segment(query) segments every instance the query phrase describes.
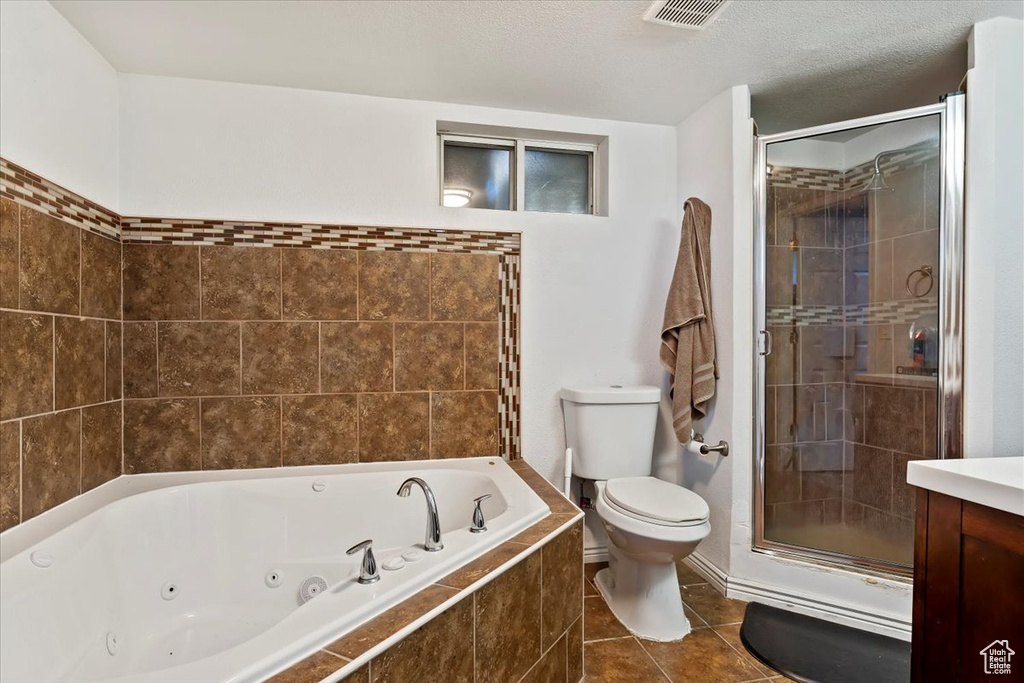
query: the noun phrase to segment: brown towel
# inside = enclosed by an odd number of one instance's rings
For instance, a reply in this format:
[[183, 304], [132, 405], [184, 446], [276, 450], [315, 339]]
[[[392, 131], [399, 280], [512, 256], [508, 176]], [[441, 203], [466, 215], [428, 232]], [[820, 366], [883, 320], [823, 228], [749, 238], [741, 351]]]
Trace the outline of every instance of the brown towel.
[[680, 444], [690, 441], [690, 427], [693, 420], [707, 415], [709, 401], [713, 397], [718, 376], [710, 288], [710, 243], [711, 209], [698, 198], [690, 198], [685, 203], [680, 242], [675, 271], [667, 298], [660, 351], [661, 364], [671, 373], [671, 388], [673, 427]]

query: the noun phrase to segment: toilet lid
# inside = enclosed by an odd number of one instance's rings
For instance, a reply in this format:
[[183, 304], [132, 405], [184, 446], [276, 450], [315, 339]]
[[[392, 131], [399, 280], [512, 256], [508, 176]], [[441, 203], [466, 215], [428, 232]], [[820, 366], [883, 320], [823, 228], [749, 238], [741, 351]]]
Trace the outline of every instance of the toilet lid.
[[609, 480], [605, 487], [606, 497], [610, 503], [628, 513], [663, 524], [680, 526], [701, 523], [709, 518], [709, 509], [707, 503], [697, 494], [683, 487], [652, 477], [630, 477]]

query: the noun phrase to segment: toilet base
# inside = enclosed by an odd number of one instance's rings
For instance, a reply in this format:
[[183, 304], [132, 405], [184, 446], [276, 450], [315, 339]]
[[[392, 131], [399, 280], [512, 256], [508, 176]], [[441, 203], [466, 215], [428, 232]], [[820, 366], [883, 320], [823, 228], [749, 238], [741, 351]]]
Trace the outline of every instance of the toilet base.
[[665, 642], [679, 640], [691, 632], [691, 626], [684, 612], [676, 571], [674, 563], [641, 563], [609, 547], [609, 567], [598, 572], [595, 578], [595, 584], [615, 616], [636, 636], [650, 640]]

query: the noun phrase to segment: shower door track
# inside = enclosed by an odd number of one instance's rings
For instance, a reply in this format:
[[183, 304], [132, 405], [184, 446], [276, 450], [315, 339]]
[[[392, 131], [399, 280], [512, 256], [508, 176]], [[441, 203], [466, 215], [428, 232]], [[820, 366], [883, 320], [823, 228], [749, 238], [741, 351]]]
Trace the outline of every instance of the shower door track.
[[[936, 104], [769, 135], [755, 137], [754, 184], [755, 267], [754, 278], [754, 330], [758, 337], [766, 330], [767, 174], [767, 148], [769, 144], [863, 127], [935, 115], [940, 116], [940, 163], [941, 183], [939, 207], [939, 313], [940, 335], [938, 370], [938, 420], [937, 459], [962, 458], [963, 276], [964, 239], [963, 235], [965, 148], [965, 93], [957, 92], [945, 96]], [[766, 446], [765, 415], [765, 352], [770, 352], [770, 339], [765, 333], [764, 346], [755, 337], [753, 356], [755, 384], [754, 425], [755, 445], [752, 517], [754, 551], [782, 558], [821, 564], [909, 581], [913, 573], [913, 566], [871, 558], [766, 540], [764, 525]]]

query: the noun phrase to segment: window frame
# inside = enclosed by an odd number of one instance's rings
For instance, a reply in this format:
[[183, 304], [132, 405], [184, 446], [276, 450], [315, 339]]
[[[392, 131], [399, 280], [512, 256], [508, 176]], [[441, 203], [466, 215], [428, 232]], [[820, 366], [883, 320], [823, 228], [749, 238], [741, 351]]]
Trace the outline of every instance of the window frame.
[[601, 215], [598, 200], [600, 190], [596, 162], [600, 144], [576, 143], [527, 138], [494, 137], [483, 135], [466, 135], [438, 132], [439, 179], [438, 196], [439, 206], [450, 209], [455, 207], [444, 207], [444, 151], [446, 143], [454, 143], [461, 146], [488, 148], [508, 148], [512, 150], [511, 166], [509, 211], [525, 211], [525, 155], [527, 149], [545, 151], [580, 154], [586, 154], [588, 161], [588, 212], [578, 214], [563, 212], [529, 211], [533, 213], [549, 213], [565, 215], [583, 215], [596, 216]]

